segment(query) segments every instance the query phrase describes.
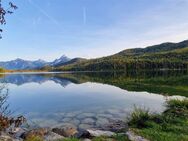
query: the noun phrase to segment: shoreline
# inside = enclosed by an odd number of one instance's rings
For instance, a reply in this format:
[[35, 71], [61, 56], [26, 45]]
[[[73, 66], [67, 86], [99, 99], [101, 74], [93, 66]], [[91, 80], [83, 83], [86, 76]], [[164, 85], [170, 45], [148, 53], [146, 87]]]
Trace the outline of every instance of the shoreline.
[[[152, 141], [154, 140], [159, 141], [163, 140], [164, 141], [169, 141], [169, 140], [173, 141], [184, 140], [188, 139], [187, 135], [188, 131], [186, 129], [188, 125], [188, 99], [186, 98], [182, 99], [175, 98], [166, 100], [166, 109], [161, 114], [151, 113], [148, 110], [137, 108], [132, 112], [127, 122], [123, 121], [116, 121], [106, 126], [108, 128], [100, 129], [77, 129], [73, 127], [67, 126], [69, 127], [51, 128], [53, 129], [47, 128], [37, 128], [32, 130], [28, 130], [24, 128], [15, 128], [10, 132], [6, 133], [1, 132], [0, 139], [6, 138], [18, 141], [97, 141], [106, 141], [110, 140], [117, 141]], [[176, 129], [169, 130], [168, 128], [177, 128], [181, 131], [182, 135], [178, 136]], [[169, 118], [170, 115], [172, 117], [166, 121], [166, 118]], [[167, 124], [168, 126], [164, 128], [164, 124]]]
[[15, 70], [10, 70], [9, 72], [9, 70], [4, 72], [0, 72], [0, 74], [51, 74], [56, 73], [58, 74], [63, 73], [67, 74], [68, 73], [102, 73], [117, 72], [156, 72], [160, 71], [158, 72], [169, 71], [188, 71], [188, 69], [158, 69], [154, 70], [136, 70], [132, 71], [122, 70], [111, 70], [95, 71], [41, 71], [37, 70], [35, 71], [31, 70], [27, 71], [17, 70], [13, 71]]

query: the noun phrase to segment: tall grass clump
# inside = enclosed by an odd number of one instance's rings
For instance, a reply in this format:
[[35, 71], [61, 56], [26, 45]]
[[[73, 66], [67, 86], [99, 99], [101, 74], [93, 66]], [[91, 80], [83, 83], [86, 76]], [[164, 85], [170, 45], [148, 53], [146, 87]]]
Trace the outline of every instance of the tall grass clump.
[[188, 98], [184, 98], [186, 99], [178, 100], [180, 99], [175, 99], [167, 100], [166, 105], [167, 108], [164, 113], [164, 114], [168, 115], [167, 114], [172, 116], [184, 118], [188, 118]]
[[179, 108], [188, 109], [188, 98], [184, 98], [186, 99], [178, 100], [180, 99], [175, 99], [167, 100], [167, 108], [170, 109], [175, 108]]
[[138, 134], [152, 141], [188, 141], [188, 99], [186, 98], [181, 100], [177, 99], [171, 99], [166, 101], [166, 109], [163, 113], [159, 114], [150, 114], [148, 110], [140, 109], [135, 109], [135, 111], [131, 114], [129, 122], [128, 122], [131, 129]]
[[146, 123], [151, 117], [151, 113], [150, 115], [149, 110], [144, 108], [144, 109], [139, 108], [135, 107], [133, 112], [131, 114], [129, 118], [128, 119], [129, 122], [127, 123], [131, 126], [133, 126], [137, 128], [142, 128], [147, 126]]

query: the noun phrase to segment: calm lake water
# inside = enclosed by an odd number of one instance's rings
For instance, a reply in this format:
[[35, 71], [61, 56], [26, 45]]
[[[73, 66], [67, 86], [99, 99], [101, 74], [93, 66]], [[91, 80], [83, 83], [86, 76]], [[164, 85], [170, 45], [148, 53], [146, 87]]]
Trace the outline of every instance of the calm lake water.
[[[75, 126], [81, 128], [99, 127], [109, 123], [111, 120], [124, 119], [134, 108], [134, 106], [148, 108], [155, 113], [164, 110], [164, 103], [165, 99], [163, 95], [155, 94], [154, 95], [152, 85], [148, 91], [148, 87], [144, 88], [138, 82], [137, 77], [133, 79], [129, 76], [120, 74], [90, 74], [92, 73], [84, 74], [65, 74], [61, 73], [41, 74], [27, 74], [8, 74], [1, 77], [1, 83], [6, 83], [6, 88], [9, 90], [8, 95], [8, 100], [9, 108], [13, 113], [15, 115], [23, 115], [27, 118], [30, 125], [38, 127], [58, 127], [66, 125]], [[155, 84], [156, 88], [157, 84]]]

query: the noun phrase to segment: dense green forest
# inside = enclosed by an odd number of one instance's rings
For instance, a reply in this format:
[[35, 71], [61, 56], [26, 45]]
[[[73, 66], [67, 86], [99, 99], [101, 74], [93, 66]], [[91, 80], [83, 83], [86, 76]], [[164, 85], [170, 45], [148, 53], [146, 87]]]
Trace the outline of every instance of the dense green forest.
[[188, 40], [178, 43], [165, 43], [158, 45], [152, 46], [145, 48], [128, 49], [114, 55], [109, 56], [96, 59], [73, 61], [64, 65], [55, 67], [54, 68], [48, 67], [42, 68], [44, 69], [56, 71], [99, 71], [120, 70], [142, 70], [169, 69], [188, 69]]

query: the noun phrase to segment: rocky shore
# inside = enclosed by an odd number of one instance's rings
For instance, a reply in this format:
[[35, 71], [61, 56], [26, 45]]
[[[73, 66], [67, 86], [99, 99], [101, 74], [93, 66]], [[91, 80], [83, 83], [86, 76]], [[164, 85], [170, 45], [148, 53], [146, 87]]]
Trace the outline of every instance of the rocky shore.
[[29, 130], [25, 128], [11, 128], [9, 129], [5, 132], [1, 132], [0, 139], [0, 141], [24, 141], [28, 139], [30, 139], [32, 141], [32, 138], [37, 137], [44, 141], [59, 141], [59, 140], [63, 141], [64, 139], [73, 137], [84, 141], [90, 141], [93, 139], [91, 138], [100, 137], [112, 137], [116, 135], [117, 133], [120, 134], [125, 135], [129, 140], [134, 141], [148, 141], [140, 137], [135, 135], [132, 131], [128, 130], [128, 126], [125, 122], [121, 121], [112, 121], [111, 123], [106, 125], [102, 128], [98, 129], [85, 129], [77, 128], [69, 126], [65, 126], [56, 128], [41, 128]]

